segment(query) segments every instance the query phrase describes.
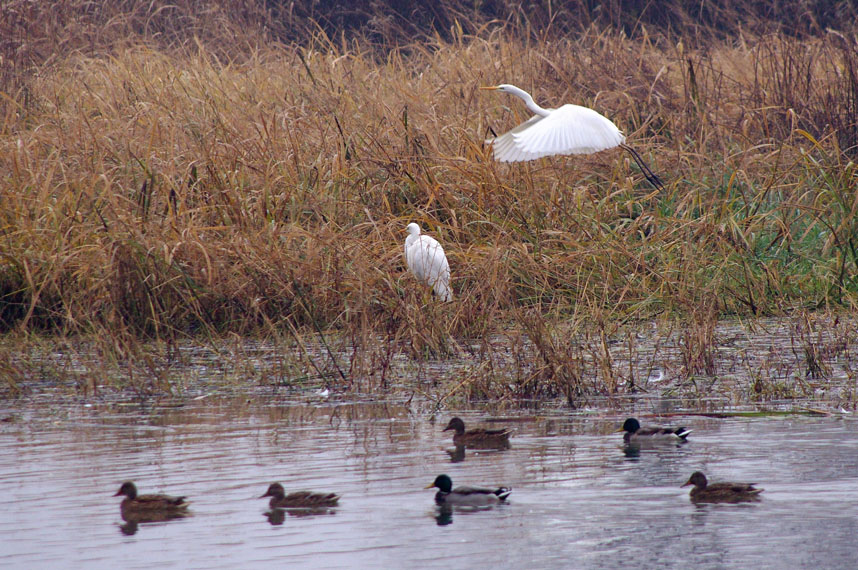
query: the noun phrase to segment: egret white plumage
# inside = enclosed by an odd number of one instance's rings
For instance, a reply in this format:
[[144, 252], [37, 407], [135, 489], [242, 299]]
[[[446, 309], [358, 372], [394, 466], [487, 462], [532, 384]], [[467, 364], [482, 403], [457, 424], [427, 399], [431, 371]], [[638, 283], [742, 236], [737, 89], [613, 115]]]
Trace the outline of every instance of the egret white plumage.
[[511, 130], [486, 142], [492, 146], [495, 159], [502, 162], [513, 162], [534, 160], [542, 157], [567, 154], [590, 154], [618, 146], [631, 153], [647, 179], [658, 189], [664, 189], [660, 179], [649, 169], [635, 150], [625, 144], [625, 137], [613, 122], [594, 110], [574, 104], [566, 104], [556, 109], [545, 109], [537, 104], [529, 93], [511, 84], [502, 84], [479, 88], [485, 90], [496, 90], [519, 97], [535, 115]]
[[407, 266], [419, 281], [431, 287], [442, 301], [452, 301], [452, 291], [449, 284], [450, 276], [449, 264], [443, 249], [438, 241], [428, 235], [421, 235], [420, 227], [415, 222], [407, 225], [408, 236], [405, 241], [404, 248]]

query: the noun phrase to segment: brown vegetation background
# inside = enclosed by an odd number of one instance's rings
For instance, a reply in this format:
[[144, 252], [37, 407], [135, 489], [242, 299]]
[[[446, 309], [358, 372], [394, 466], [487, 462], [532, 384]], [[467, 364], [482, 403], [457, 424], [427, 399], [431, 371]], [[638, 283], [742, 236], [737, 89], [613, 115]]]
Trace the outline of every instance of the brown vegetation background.
[[[853, 308], [858, 290], [858, 168], [858, 43], [853, 2], [664, 2], [582, 2], [486, 3], [325, 2], [3, 2], [0, 14], [0, 330], [68, 335], [95, 334], [122, 344], [140, 338], [216, 337], [228, 333], [295, 338], [333, 333], [357, 370], [383, 370], [402, 346], [421, 356], [451, 351], [459, 339], [477, 339], [487, 351], [498, 330], [524, 330], [548, 364], [564, 367], [570, 346], [552, 326], [591, 331], [602, 342], [626, 323], [678, 315], [694, 324], [702, 339], [721, 315], [781, 315], [798, 309]], [[517, 83], [547, 107], [569, 101], [593, 107], [615, 121], [668, 186], [656, 193], [620, 150], [511, 165], [494, 163], [482, 139], [527, 118], [521, 102], [476, 89], [497, 82]], [[451, 262], [456, 301], [438, 304], [405, 272], [401, 252], [405, 225], [414, 220], [443, 243]]]

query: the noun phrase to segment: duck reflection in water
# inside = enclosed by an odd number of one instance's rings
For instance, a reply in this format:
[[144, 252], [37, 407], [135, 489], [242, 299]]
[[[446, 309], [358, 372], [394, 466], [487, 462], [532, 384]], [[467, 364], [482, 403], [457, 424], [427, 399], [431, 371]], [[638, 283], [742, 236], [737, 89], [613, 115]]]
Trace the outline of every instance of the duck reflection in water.
[[333, 515], [337, 513], [335, 508], [319, 507], [317, 508], [273, 508], [263, 514], [272, 526], [278, 526], [283, 524], [287, 514], [292, 517], [308, 517], [322, 515]]
[[458, 463], [464, 461], [466, 456], [466, 451], [465, 446], [457, 445], [454, 449], [450, 450], [448, 448], [447, 452], [450, 457], [451, 463]]
[[640, 455], [641, 447], [638, 445], [631, 444], [627, 444], [623, 446], [623, 453], [627, 459], [631, 460], [636, 461], [640, 459]]
[[448, 505], [442, 505], [437, 508], [434, 518], [438, 526], [445, 526], [449, 525], [453, 523], [453, 508]]
[[452, 449], [447, 449], [446, 451], [450, 458], [450, 463], [459, 463], [464, 461], [467, 455], [466, 450], [470, 449], [472, 454], [483, 455], [488, 454], [499, 453], [509, 449], [509, 443], [495, 447], [475, 448], [469, 445], [467, 446], [458, 445]]
[[150, 513], [144, 514], [136, 513], [122, 512], [122, 519], [127, 522], [120, 526], [121, 533], [125, 535], [134, 535], [138, 530], [141, 523], [145, 524], [154, 523], [162, 523], [178, 519], [189, 517], [190, 513], [186, 512], [182, 513]]
[[269, 523], [273, 526], [278, 526], [283, 524], [285, 517], [286, 511], [283, 509], [272, 509], [262, 514], [267, 518]]
[[687, 453], [689, 450], [682, 443], [662, 445], [643, 445], [635, 443], [625, 444], [621, 447], [624, 456], [626, 460], [635, 462], [641, 460], [641, 450], [647, 450], [646, 453], [655, 453], [661, 455], [678, 455]]

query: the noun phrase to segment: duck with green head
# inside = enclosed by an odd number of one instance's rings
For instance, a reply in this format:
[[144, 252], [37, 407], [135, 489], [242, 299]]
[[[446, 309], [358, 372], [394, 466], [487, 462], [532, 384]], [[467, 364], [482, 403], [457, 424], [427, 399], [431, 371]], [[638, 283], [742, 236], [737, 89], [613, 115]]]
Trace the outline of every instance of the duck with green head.
[[696, 503], [734, 503], [759, 501], [759, 494], [764, 490], [753, 487], [756, 484], [724, 482], [709, 484], [705, 475], [701, 471], [696, 471], [691, 475], [689, 480], [680, 487], [695, 485], [690, 492], [690, 499]]
[[625, 444], [666, 443], [684, 443], [691, 430], [684, 427], [642, 427], [639, 421], [635, 418], [627, 418], [619, 432], [625, 432], [623, 439]]
[[461, 486], [454, 488], [450, 476], [443, 474], [436, 477], [433, 483], [424, 488], [429, 489], [435, 487], [439, 489], [435, 496], [435, 501], [437, 505], [464, 506], [476, 507], [493, 505], [506, 501], [511, 492], [509, 487], [500, 487], [495, 489], [471, 486]]

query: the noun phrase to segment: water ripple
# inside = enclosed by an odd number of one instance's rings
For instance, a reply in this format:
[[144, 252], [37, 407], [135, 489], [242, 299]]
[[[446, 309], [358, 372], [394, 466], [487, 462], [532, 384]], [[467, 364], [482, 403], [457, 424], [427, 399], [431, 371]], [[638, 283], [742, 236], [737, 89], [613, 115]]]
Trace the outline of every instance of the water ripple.
[[[839, 567], [858, 567], [852, 541], [857, 528], [858, 440], [851, 423], [828, 418], [752, 419], [683, 418], [694, 431], [687, 444], [626, 455], [614, 430], [621, 417], [583, 418], [560, 414], [517, 421], [511, 447], [505, 450], [469, 450], [457, 455], [442, 423], [408, 415], [403, 409], [371, 405], [335, 406], [228, 404], [203, 401], [178, 409], [69, 412], [66, 417], [39, 420], [39, 414], [24, 410], [26, 420], [3, 426], [0, 437], [0, 534], [4, 566], [21, 567], [233, 568], [284, 565], [318, 568], [367, 567], [607, 567], [634, 564], [643, 567], [797, 567], [818, 559]], [[134, 479], [141, 491], [189, 495], [191, 517], [130, 527], [121, 519], [115, 489], [125, 480]], [[441, 512], [433, 506], [433, 490], [423, 489], [438, 473], [448, 473], [456, 484], [511, 485], [510, 503], [486, 510]], [[760, 504], [694, 506], [680, 485], [698, 468], [714, 479], [755, 481], [766, 489]], [[322, 514], [284, 513], [281, 520], [266, 518], [267, 500], [258, 498], [274, 480], [291, 490], [307, 489], [339, 492], [342, 505]], [[481, 416], [462, 412], [469, 424]]]

